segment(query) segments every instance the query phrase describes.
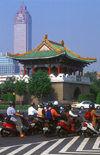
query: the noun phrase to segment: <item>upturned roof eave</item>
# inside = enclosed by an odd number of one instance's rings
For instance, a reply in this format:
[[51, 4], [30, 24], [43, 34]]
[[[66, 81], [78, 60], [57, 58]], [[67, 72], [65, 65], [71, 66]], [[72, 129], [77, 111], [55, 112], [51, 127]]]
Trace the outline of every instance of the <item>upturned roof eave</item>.
[[62, 55], [65, 55], [67, 53], [64, 52], [60, 53], [58, 55], [46, 57], [40, 57], [32, 58], [34, 57], [30, 58], [25, 58], [19, 57], [21, 58], [12, 56], [6, 56], [15, 60], [30, 60], [34, 59], [32, 60], [36, 59], [34, 60], [39, 59], [46, 59], [51, 58], [58, 57]]

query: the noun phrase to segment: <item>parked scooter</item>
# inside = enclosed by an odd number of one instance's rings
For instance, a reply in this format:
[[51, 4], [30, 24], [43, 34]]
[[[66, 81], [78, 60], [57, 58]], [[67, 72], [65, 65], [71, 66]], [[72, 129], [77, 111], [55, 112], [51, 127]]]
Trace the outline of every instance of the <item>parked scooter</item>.
[[[4, 121], [3, 119], [1, 133], [2, 137], [13, 136], [19, 136], [20, 135], [17, 129], [16, 130], [16, 126], [14, 122], [10, 120], [5, 119]], [[33, 127], [25, 117], [23, 117], [19, 116], [23, 125], [22, 130], [23, 133], [28, 136], [32, 134], [33, 130]]]

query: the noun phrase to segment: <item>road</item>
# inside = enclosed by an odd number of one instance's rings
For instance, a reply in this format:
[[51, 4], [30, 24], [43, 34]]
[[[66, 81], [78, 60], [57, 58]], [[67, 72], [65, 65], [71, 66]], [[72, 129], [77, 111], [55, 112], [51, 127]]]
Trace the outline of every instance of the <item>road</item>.
[[[69, 137], [61, 138], [56, 137], [58, 136], [49, 137], [45, 137], [41, 134], [37, 134], [39, 135], [33, 135], [25, 138], [15, 137], [8, 137], [4, 138], [0, 136], [0, 155], [66, 155], [98, 155], [96, 154], [100, 155], [100, 135], [95, 135], [94, 137], [88, 138], [84, 138], [83, 136], [71, 135], [67, 136]], [[77, 113], [76, 111], [75, 113]]]
[[67, 154], [74, 155], [78, 154], [83, 155], [81, 154], [88, 155], [96, 155], [96, 154], [100, 155], [100, 146], [99, 148], [100, 142], [100, 137], [98, 136], [96, 136], [92, 138], [86, 138], [78, 136], [70, 136], [65, 138], [61, 138], [53, 137], [46, 138], [41, 135], [32, 135], [34, 136], [27, 137], [23, 139], [22, 139], [19, 137], [10, 137], [4, 138], [0, 137], [0, 155], [37, 155], [65, 155], [63, 154], [69, 155]]

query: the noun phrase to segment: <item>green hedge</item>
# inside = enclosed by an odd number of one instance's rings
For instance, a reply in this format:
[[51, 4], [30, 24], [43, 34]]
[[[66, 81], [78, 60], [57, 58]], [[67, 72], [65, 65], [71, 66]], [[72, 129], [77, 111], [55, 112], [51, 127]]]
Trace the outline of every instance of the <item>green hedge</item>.
[[3, 94], [1, 98], [2, 98], [3, 101], [14, 101], [15, 99], [15, 95], [11, 94], [13, 93], [9, 93], [7, 94]]
[[94, 102], [95, 101], [95, 97], [94, 94], [90, 93], [92, 94], [83, 94], [79, 95], [78, 100], [79, 102], [83, 101], [87, 101], [85, 100], [90, 101]]
[[96, 99], [96, 103], [99, 104], [100, 104], [100, 91], [97, 95]]
[[[30, 107], [29, 103], [28, 105], [16, 105], [15, 108], [17, 110], [26, 110]], [[6, 110], [9, 106], [9, 104], [1, 104], [0, 107], [1, 110]], [[37, 105], [35, 107], [37, 110]]]
[[[22, 105], [16, 105], [15, 108], [17, 110], [27, 110], [28, 108], [29, 106], [30, 108], [30, 105], [26, 105], [20, 106]], [[2, 109], [6, 110], [9, 106], [8, 104], [1, 104], [0, 107], [0, 109]]]

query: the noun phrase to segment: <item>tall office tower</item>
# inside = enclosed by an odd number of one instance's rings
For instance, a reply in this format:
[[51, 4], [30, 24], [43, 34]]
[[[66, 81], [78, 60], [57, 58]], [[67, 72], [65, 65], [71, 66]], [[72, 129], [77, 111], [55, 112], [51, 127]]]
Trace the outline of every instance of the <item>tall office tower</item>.
[[0, 53], [0, 75], [12, 75], [19, 74], [19, 67], [17, 61], [13, 60], [14, 59], [7, 58], [7, 53], [1, 52]]
[[14, 53], [24, 53], [31, 50], [32, 40], [32, 20], [30, 15], [25, 5], [21, 5], [21, 6], [18, 12], [16, 13], [14, 21]]

